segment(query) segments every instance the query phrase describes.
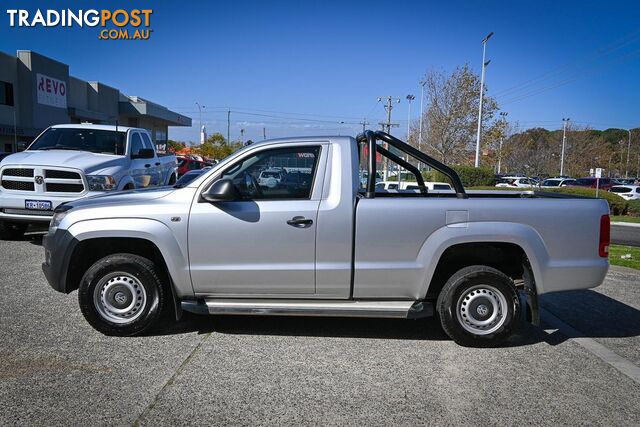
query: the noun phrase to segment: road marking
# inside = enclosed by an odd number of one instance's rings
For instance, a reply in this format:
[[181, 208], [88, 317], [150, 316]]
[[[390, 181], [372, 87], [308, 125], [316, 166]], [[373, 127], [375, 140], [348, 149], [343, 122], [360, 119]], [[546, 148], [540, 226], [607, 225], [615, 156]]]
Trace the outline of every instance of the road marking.
[[600, 359], [640, 385], [640, 368], [629, 360], [624, 358], [593, 339], [584, 336], [584, 334], [561, 320], [546, 309], [542, 308], [540, 310], [544, 316], [543, 321], [557, 329], [572, 340]]
[[614, 221], [616, 222], [611, 222], [611, 225], [619, 226], [634, 227], [640, 227], [640, 223], [636, 223], [624, 222]]

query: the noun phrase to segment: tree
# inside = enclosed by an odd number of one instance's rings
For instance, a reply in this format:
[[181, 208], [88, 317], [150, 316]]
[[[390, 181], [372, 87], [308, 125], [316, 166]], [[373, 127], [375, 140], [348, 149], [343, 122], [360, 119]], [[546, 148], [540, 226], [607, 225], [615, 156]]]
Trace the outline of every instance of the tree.
[[[463, 67], [458, 67], [450, 74], [440, 71], [429, 71], [424, 78], [425, 91], [428, 107], [423, 116], [423, 148], [445, 163], [470, 163], [470, 155], [473, 150], [477, 126], [477, 119], [479, 103], [480, 78], [471, 69], [467, 63]], [[492, 120], [498, 107], [496, 100], [485, 94], [483, 104], [483, 127]], [[415, 144], [416, 136], [409, 139]], [[413, 126], [415, 134], [417, 126]]]
[[171, 140], [167, 140], [168, 147], [168, 151], [172, 152], [176, 152], [181, 150], [185, 148], [186, 144], [183, 142]]

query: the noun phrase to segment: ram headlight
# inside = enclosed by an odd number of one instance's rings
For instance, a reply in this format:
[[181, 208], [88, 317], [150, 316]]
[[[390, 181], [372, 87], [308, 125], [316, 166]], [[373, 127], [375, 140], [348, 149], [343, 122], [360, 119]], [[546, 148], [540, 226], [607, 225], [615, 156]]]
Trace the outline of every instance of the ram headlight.
[[108, 191], [116, 189], [116, 183], [115, 179], [111, 176], [107, 175], [88, 175], [86, 178], [88, 183], [89, 191]]
[[52, 234], [54, 233], [62, 221], [66, 216], [69, 210], [72, 209], [72, 206], [64, 204], [59, 206], [54, 210], [54, 214], [50, 222], [49, 227], [49, 233]]

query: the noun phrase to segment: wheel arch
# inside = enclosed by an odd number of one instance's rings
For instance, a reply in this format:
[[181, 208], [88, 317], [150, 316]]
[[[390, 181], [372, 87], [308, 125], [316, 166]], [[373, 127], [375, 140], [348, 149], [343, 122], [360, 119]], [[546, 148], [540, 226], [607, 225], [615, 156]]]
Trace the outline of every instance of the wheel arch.
[[426, 266], [424, 280], [420, 292], [421, 298], [431, 298], [437, 295], [449, 276], [462, 268], [472, 265], [487, 265], [502, 271], [510, 277], [521, 277], [523, 264], [529, 268], [538, 293], [543, 293], [542, 268], [548, 261], [548, 253], [540, 236], [532, 227], [514, 223], [467, 223], [465, 227], [445, 227], [435, 232], [424, 242], [418, 258]]

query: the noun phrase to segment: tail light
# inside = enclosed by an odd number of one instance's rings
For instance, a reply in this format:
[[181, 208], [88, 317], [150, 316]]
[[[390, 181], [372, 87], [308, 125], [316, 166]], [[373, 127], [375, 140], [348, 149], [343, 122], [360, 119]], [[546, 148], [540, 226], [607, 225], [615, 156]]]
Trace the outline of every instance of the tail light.
[[599, 257], [608, 257], [609, 253], [610, 237], [610, 215], [603, 215], [600, 220], [599, 248]]

